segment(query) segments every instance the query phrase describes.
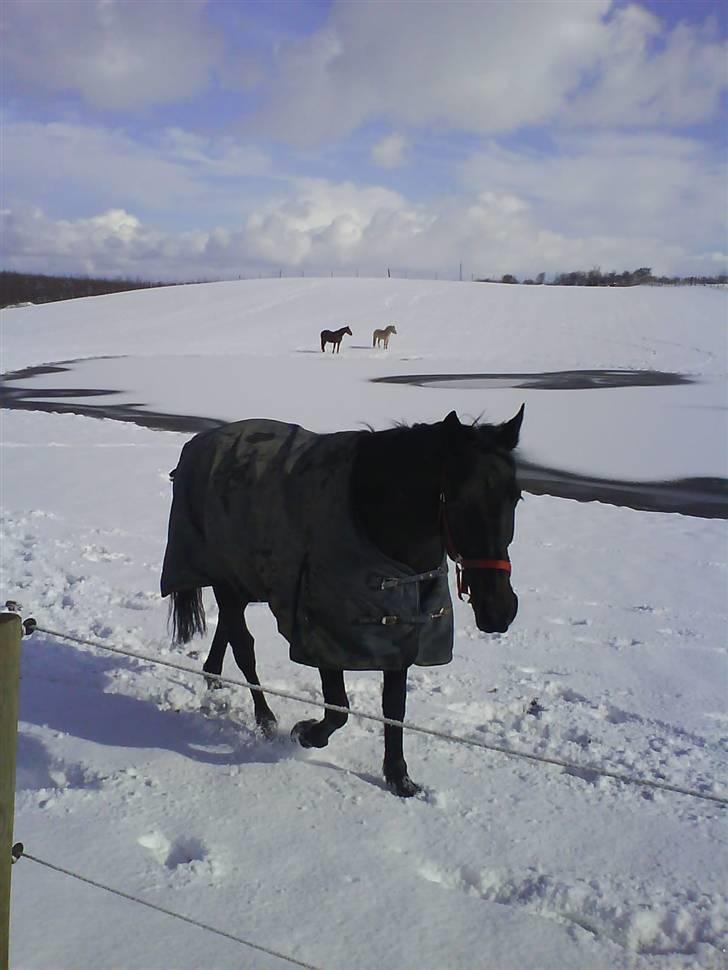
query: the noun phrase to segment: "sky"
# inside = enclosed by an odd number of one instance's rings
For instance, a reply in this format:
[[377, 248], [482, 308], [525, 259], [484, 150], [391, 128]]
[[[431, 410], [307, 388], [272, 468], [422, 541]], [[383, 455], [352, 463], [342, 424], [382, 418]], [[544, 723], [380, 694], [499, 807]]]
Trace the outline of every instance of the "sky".
[[435, 278], [533, 276], [598, 266], [606, 272], [649, 266], [658, 274], [714, 274], [728, 271], [727, 215], [728, 5], [700, 0], [460, 2], [239, 2], [216, 0], [5, 0], [0, 15], [3, 96], [0, 267], [7, 269], [182, 280], [281, 275], [391, 275]]

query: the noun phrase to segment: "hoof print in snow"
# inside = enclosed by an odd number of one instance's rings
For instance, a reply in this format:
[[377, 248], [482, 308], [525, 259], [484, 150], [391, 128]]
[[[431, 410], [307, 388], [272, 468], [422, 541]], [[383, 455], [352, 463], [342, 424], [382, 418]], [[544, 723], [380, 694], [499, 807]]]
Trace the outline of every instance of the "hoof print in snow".
[[172, 841], [168, 840], [161, 832], [155, 831], [138, 839], [139, 844], [149, 851], [158, 863], [170, 870], [176, 870], [182, 867], [191, 866], [196, 863], [205, 861], [208, 857], [208, 850], [201, 840], [192, 836], [182, 836]]
[[180, 837], [171, 844], [169, 852], [164, 864], [170, 869], [175, 869], [180, 866], [184, 866], [196, 862], [205, 860], [208, 854], [203, 842], [195, 837]]

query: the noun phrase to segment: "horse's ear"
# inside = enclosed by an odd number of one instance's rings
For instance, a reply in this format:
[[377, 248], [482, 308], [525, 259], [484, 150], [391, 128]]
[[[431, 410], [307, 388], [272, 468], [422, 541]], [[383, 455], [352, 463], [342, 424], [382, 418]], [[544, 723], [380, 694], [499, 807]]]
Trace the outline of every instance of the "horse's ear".
[[516, 415], [511, 420], [500, 425], [497, 430], [498, 444], [507, 450], [512, 450], [518, 445], [520, 430], [524, 416], [525, 406], [524, 402]]
[[444, 434], [444, 438], [447, 452], [453, 454], [460, 451], [463, 442], [467, 436], [468, 429], [461, 423], [456, 412], [453, 409], [445, 418], [442, 423]]

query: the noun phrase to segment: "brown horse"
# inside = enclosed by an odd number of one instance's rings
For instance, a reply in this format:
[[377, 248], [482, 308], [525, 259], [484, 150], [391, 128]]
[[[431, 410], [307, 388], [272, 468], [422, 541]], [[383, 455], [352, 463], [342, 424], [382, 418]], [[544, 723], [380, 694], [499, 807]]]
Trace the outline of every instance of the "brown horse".
[[373, 347], [377, 347], [382, 342], [385, 350], [388, 348], [389, 339], [391, 335], [397, 333], [396, 327], [393, 325], [389, 325], [383, 329], [375, 329], [373, 332]]
[[332, 352], [339, 352], [342, 339], [344, 334], [353, 335], [352, 332], [347, 325], [335, 331], [324, 330], [320, 332], [321, 350], [323, 353], [327, 343], [333, 343]]

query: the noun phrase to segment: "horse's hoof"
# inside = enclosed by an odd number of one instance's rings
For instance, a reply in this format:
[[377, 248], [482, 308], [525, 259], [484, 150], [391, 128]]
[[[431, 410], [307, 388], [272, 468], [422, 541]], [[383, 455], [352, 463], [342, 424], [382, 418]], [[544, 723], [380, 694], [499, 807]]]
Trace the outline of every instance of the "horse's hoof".
[[217, 676], [213, 675], [209, 675], [205, 674], [205, 679], [208, 690], [215, 690], [222, 689], [225, 685], [219, 680]]
[[407, 798], [415, 796], [424, 789], [412, 781], [408, 774], [398, 778], [386, 778], [387, 787], [398, 797]]
[[305, 748], [312, 748], [310, 747], [323, 748], [328, 744], [328, 737], [316, 737], [315, 733], [315, 729], [319, 726], [319, 722], [313, 719], [301, 721], [296, 723], [291, 731], [291, 738]]
[[277, 735], [277, 720], [274, 716], [258, 719], [257, 722], [257, 727], [266, 740], [273, 740]]

